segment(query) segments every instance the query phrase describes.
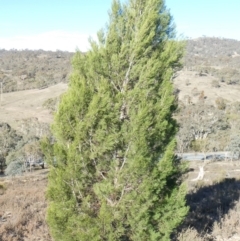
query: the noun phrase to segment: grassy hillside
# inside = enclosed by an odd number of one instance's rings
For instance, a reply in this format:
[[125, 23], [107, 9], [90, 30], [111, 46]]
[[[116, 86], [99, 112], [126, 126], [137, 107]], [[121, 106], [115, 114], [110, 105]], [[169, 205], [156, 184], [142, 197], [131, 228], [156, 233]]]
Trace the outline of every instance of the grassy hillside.
[[[181, 152], [196, 151], [202, 152], [222, 150], [229, 150], [240, 157], [240, 63], [240, 41], [214, 38], [201, 38], [187, 41], [187, 49], [183, 69], [177, 73], [173, 81], [179, 106], [175, 116], [180, 126], [177, 151]], [[49, 126], [53, 118], [53, 113], [57, 108], [60, 96], [67, 90], [68, 77], [71, 71], [70, 62], [73, 53], [61, 52], [30, 51], [0, 50], [0, 80], [3, 84], [3, 93], [0, 108], [0, 163], [4, 161], [8, 166], [7, 173], [13, 174], [26, 160], [42, 158], [38, 141], [45, 135], [50, 135]], [[240, 160], [230, 161], [213, 162], [206, 165], [204, 180], [192, 181], [198, 176], [199, 166], [203, 163], [191, 162], [185, 177], [189, 192], [187, 199], [190, 211], [183, 224], [173, 235], [172, 240], [186, 241], [194, 240], [198, 241], [213, 240], [240, 240], [239, 222], [240, 218], [240, 177]], [[46, 203], [44, 195], [47, 182], [47, 169], [30, 172], [26, 168], [23, 176], [0, 176], [0, 240], [12, 241], [41, 240], [51, 241], [49, 231], [45, 221]]]
[[[186, 41], [186, 54], [183, 60], [183, 69], [177, 73], [173, 79], [176, 97], [178, 98], [179, 108], [175, 116], [178, 121], [180, 128], [177, 138], [178, 142], [177, 152], [183, 152], [196, 151], [200, 152], [228, 150], [239, 156], [240, 137], [240, 76], [238, 72], [240, 68], [240, 41], [226, 39], [212, 38], [200, 38]], [[40, 137], [38, 131], [43, 129], [41, 126], [49, 125], [52, 119], [52, 113], [54, 112], [59, 101], [59, 97], [67, 88], [67, 84], [71, 69], [70, 62], [73, 54], [66, 52], [55, 52], [39, 50], [33, 51], [26, 50], [22, 51], [11, 50], [11, 51], [0, 50], [0, 58], [1, 66], [0, 81], [3, 87], [3, 93], [1, 97], [0, 114], [0, 123], [8, 123], [14, 129], [21, 132], [21, 135], [25, 135], [30, 132], [34, 135], [34, 127], [37, 136]], [[41, 85], [35, 84], [40, 80]]]
[[[199, 152], [228, 150], [233, 152], [240, 157], [240, 152], [238, 146], [240, 146], [240, 76], [239, 72], [240, 66], [240, 41], [227, 39], [211, 38], [200, 38], [186, 41], [186, 54], [183, 60], [184, 67], [181, 71], [177, 72], [173, 80], [175, 88], [175, 93], [179, 103], [179, 108], [175, 116], [178, 121], [180, 126], [180, 130], [178, 134], [178, 152], [201, 151]], [[73, 54], [65, 52], [35, 51], [26, 50], [22, 51], [11, 50], [11, 51], [0, 50], [0, 60], [1, 66], [0, 81], [3, 87], [3, 93], [1, 97], [0, 114], [0, 123], [7, 123], [16, 130], [21, 131], [24, 136], [27, 132], [26, 129], [33, 125], [41, 126], [41, 123], [49, 125], [52, 119], [52, 114], [55, 110], [59, 100], [59, 96], [67, 89], [67, 84], [71, 69], [70, 61]]]
[[35, 51], [25, 50], [20, 51], [12, 50], [8, 51], [4, 50], [0, 50], [0, 79], [3, 83], [3, 91], [4, 93], [8, 92], [40, 88], [49, 86], [54, 85], [61, 82], [68, 82], [69, 74], [71, 70], [71, 66], [70, 62], [73, 55], [73, 53], [66, 52], [60, 51], [56, 52], [39, 50]]
[[42, 89], [35, 89], [20, 91], [15, 92], [3, 93], [0, 108], [0, 122], [5, 122], [10, 124], [13, 128], [18, 128], [18, 123], [25, 119], [33, 118], [38, 118], [39, 121], [49, 123], [53, 120], [53, 116], [51, 112], [43, 106], [44, 102], [50, 99], [50, 98], [54, 98], [58, 97], [67, 90], [67, 83], [61, 83]]

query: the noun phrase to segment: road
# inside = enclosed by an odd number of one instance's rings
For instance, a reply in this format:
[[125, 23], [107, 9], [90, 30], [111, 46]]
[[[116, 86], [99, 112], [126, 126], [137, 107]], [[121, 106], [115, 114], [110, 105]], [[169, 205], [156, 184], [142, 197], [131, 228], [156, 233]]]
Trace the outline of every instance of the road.
[[[188, 160], [192, 161], [203, 160], [206, 158], [208, 160], [220, 160], [231, 159], [232, 157], [231, 153], [226, 151], [224, 153], [224, 151], [222, 152], [212, 152], [202, 153], [198, 152], [194, 153], [177, 153], [177, 156], [181, 157], [184, 160]], [[234, 159], [238, 159], [238, 156], [234, 155], [233, 158]]]

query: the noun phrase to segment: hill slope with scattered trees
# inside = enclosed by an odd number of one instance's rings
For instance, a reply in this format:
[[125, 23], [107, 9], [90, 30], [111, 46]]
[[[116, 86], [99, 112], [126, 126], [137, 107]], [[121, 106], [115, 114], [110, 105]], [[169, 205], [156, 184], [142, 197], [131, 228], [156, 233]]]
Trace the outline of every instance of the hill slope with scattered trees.
[[0, 52], [0, 79], [4, 93], [8, 92], [38, 88], [43, 88], [62, 82], [68, 82], [69, 75], [71, 68], [70, 61], [74, 53], [65, 52], [61, 51], [55, 52], [39, 50], [36, 51], [26, 50], [19, 51], [15, 50], [11, 50], [7, 51], [2, 49]]
[[[235, 40], [212, 38], [200, 38], [186, 41], [186, 54], [183, 62], [185, 67], [174, 76], [173, 81], [175, 88], [174, 93], [178, 101], [178, 108], [174, 115], [180, 127], [177, 137], [177, 152], [197, 151], [202, 152], [224, 150], [230, 151], [240, 157], [240, 85], [239, 80], [240, 58], [240, 42]], [[65, 52], [33, 51], [0, 50], [0, 82], [2, 82], [3, 92], [0, 109], [0, 171], [7, 166], [6, 173], [13, 176], [29, 169], [23, 169], [26, 161], [35, 160], [43, 157], [39, 140], [44, 136], [52, 137], [49, 131], [49, 124], [53, 120], [52, 115], [58, 108], [60, 97], [67, 89], [67, 85], [71, 71], [71, 61], [73, 54]], [[192, 189], [187, 196], [187, 202], [190, 207], [189, 214], [180, 228], [177, 240], [205, 240], [232, 240], [239, 240], [239, 181], [232, 181], [239, 178], [239, 165], [235, 162], [210, 163], [206, 175], [206, 179], [197, 183], [189, 182]], [[36, 177], [33, 173], [28, 179], [28, 175], [10, 180], [6, 178], [0, 182], [1, 207], [0, 212], [0, 239], [9, 240], [21, 240], [29, 235], [41, 237], [45, 240], [51, 240], [45, 220], [46, 200], [43, 198], [47, 181], [45, 170], [41, 170]], [[195, 177], [198, 171], [196, 167], [199, 163], [192, 163], [189, 181]], [[21, 203], [21, 212], [15, 206], [16, 202]], [[35, 217], [36, 211], [42, 216]], [[226, 176], [233, 177], [226, 181]], [[39, 228], [45, 231], [38, 232]], [[5, 222], [10, 219], [11, 223]], [[18, 224], [14, 225], [17, 219]], [[16, 187], [18, 191], [16, 197]]]

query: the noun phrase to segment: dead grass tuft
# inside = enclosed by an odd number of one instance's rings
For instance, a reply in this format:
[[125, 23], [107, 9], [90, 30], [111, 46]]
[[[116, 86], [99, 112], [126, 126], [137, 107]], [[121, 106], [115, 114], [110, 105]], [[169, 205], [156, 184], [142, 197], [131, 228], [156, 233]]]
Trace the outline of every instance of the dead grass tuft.
[[[47, 180], [46, 174], [40, 172], [36, 172], [34, 176], [33, 174], [27, 176], [10, 179], [5, 180], [8, 186], [6, 191], [0, 200], [0, 240], [9, 241], [35, 241], [39, 240], [48, 241], [52, 240], [49, 234], [49, 231], [45, 219], [46, 208], [47, 206], [44, 193], [46, 188]], [[36, 173], [38, 173], [38, 177], [35, 177]]]

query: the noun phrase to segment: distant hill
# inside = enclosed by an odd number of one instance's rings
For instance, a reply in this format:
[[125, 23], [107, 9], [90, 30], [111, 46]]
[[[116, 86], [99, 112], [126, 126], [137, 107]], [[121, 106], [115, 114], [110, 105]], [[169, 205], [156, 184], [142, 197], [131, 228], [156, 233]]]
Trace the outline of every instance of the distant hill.
[[235, 84], [240, 85], [240, 41], [228, 39], [212, 38], [199, 38], [197, 39], [187, 41], [186, 55], [184, 61], [185, 69], [198, 71], [200, 73], [205, 74], [209, 74], [217, 78], [219, 81], [234, 85]]
[[56, 52], [39, 50], [35, 51], [27, 50], [18, 51], [16, 50], [11, 50], [7, 51], [2, 49], [0, 52], [0, 79], [3, 83], [3, 91], [4, 93], [8, 92], [31, 89], [41, 88], [53, 85], [62, 82], [68, 82], [69, 74], [71, 71], [71, 66], [70, 62], [73, 55], [73, 53], [58, 51]]
[[[180, 130], [178, 134], [178, 151], [189, 151], [218, 150], [220, 151], [231, 148], [231, 143], [236, 146], [240, 143], [240, 115], [240, 41], [228, 39], [210, 38], [199, 38], [186, 41], [186, 53], [183, 60], [184, 66], [182, 70], [178, 72], [173, 80], [175, 88], [175, 93], [179, 102], [179, 108], [175, 116], [178, 121], [180, 126]], [[49, 124], [52, 120], [52, 114], [55, 110], [60, 96], [67, 89], [67, 85], [71, 71], [71, 59], [74, 53], [63, 52], [59, 51], [55, 52], [39, 50], [35, 51], [26, 50], [20, 51], [12, 50], [8, 51], [4, 50], [0, 50], [0, 79], [3, 83], [3, 99], [0, 108], [0, 122], [6, 122], [16, 129], [20, 130], [22, 121], [30, 123], [35, 126], [41, 125], [31, 118], [37, 118], [38, 122]], [[28, 126], [24, 128], [30, 128], [30, 124]]]
[[[74, 53], [59, 51], [55, 52], [39, 50], [35, 51], [27, 50], [18, 51], [13, 49], [8, 51], [2, 49], [0, 52], [0, 79], [3, 83], [3, 91], [4, 93], [8, 92], [31, 89], [46, 87], [62, 82], [68, 83], [68, 81], [71, 70], [71, 59]], [[187, 40], [186, 45], [186, 52], [184, 60], [184, 67], [183, 71], [195, 71], [201, 76], [206, 76], [211, 77], [210, 81], [214, 80], [229, 85], [240, 85], [240, 41], [228, 39], [212, 38], [206, 38]], [[194, 75], [190, 77], [194, 79]]]

